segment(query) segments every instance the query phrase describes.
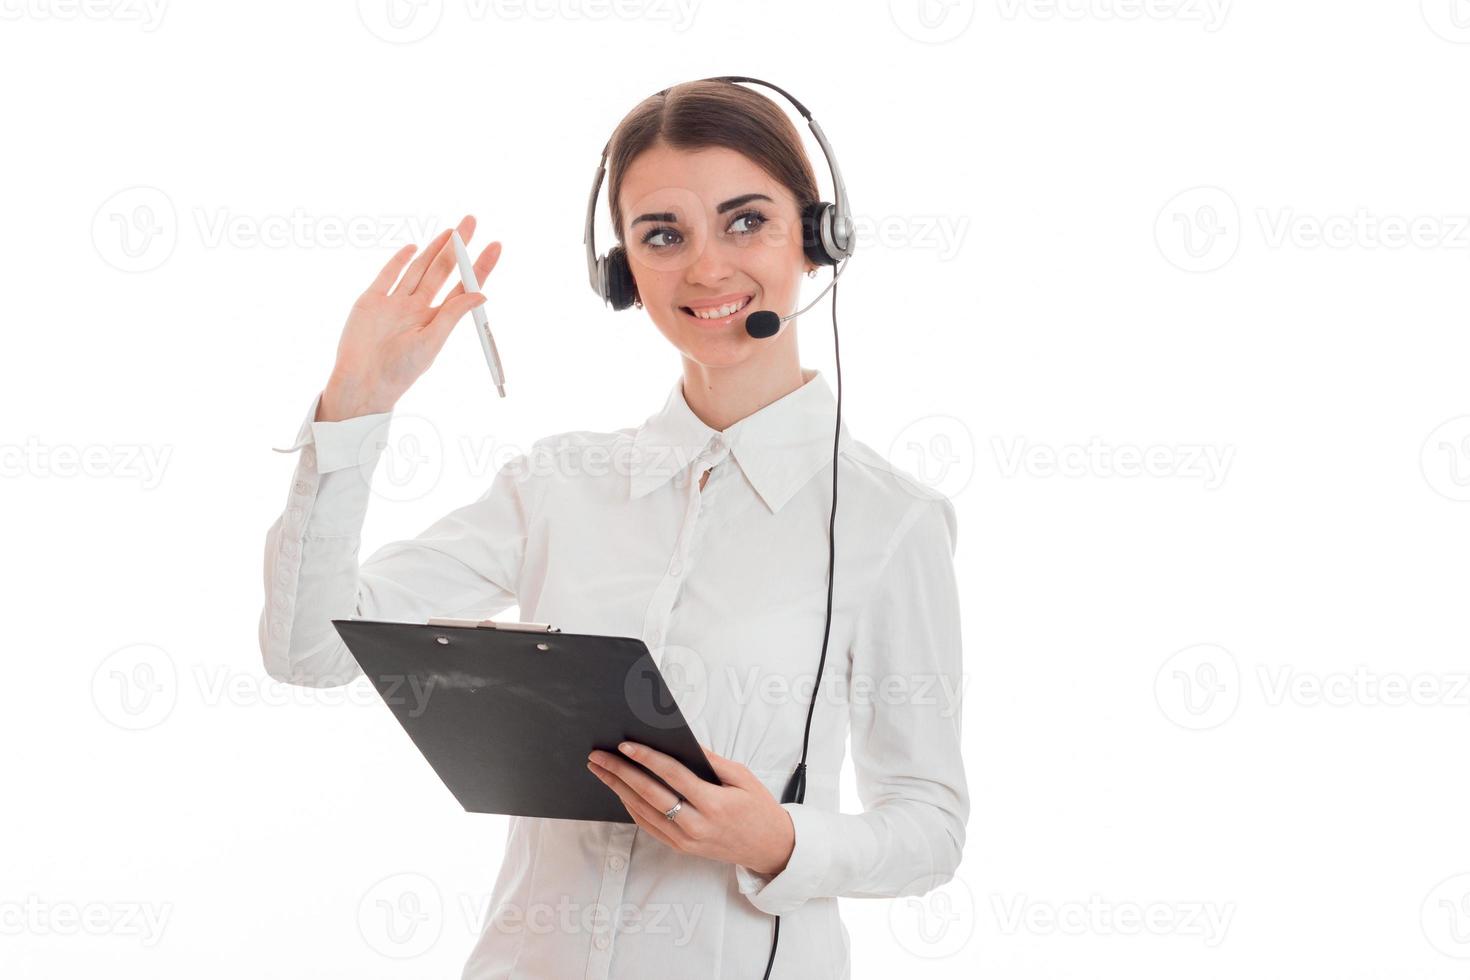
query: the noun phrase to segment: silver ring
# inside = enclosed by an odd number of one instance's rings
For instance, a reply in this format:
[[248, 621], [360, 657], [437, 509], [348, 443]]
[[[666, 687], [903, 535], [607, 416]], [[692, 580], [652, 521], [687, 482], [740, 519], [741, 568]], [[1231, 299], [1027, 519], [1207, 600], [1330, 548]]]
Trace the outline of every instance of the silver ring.
[[681, 809], [684, 801], [681, 797], [664, 815], [670, 822], [674, 821], [677, 814]]

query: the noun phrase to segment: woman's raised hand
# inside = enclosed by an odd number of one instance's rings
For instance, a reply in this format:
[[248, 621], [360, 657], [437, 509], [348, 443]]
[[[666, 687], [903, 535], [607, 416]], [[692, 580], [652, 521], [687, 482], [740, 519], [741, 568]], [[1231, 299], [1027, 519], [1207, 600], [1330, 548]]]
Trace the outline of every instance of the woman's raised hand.
[[[466, 313], [486, 300], [482, 292], [465, 294], [462, 282], [456, 283], [439, 306], [429, 305], [457, 264], [449, 229], [444, 229], [404, 271], [417, 246], [406, 245], [389, 259], [371, 285], [357, 298], [348, 317], [338, 347], [336, 363], [322, 395], [316, 421], [333, 421], [392, 410], [403, 393], [426, 371], [444, 345], [452, 328]], [[474, 262], [476, 277], [482, 288], [501, 254], [500, 242], [491, 242]], [[457, 229], [467, 245], [475, 228], [474, 217], [466, 215]]]

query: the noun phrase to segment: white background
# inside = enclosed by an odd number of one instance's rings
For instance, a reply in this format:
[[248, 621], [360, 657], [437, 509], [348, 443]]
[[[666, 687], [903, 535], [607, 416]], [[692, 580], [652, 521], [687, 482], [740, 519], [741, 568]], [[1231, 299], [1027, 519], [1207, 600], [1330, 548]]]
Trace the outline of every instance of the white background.
[[[391, 253], [472, 213], [505, 251], [486, 291], [511, 397], [496, 399], [476, 340], [462, 323], [427, 376], [401, 401], [364, 534], [363, 555], [478, 497], [504, 456], [553, 431], [634, 426], [659, 408], [680, 362], [643, 313], [605, 309], [585, 286], [580, 225], [596, 158], [618, 119], [645, 95], [679, 80], [736, 72], [782, 84], [811, 107], [838, 151], [864, 238], [838, 290], [846, 421], [856, 436], [948, 494], [957, 506], [967, 672], [963, 718], [972, 808], [965, 859], [954, 881], [923, 899], [843, 900], [857, 978], [1460, 978], [1470, 969], [1466, 607], [1470, 509], [1469, 184], [1470, 5], [1461, 0], [1232, 3], [1218, 0], [934, 0], [860, 4], [630, 0], [626, 6], [428, 0], [393, 27], [384, 3], [243, 5], [5, 0], [0, 28], [6, 353], [1, 362], [6, 662], [0, 854], [0, 972], [9, 977], [457, 977], [499, 867], [505, 818], [464, 814], [366, 686], [317, 691], [284, 687], [264, 676], [257, 641], [264, 533], [286, 502], [295, 456], [281, 456], [328, 373], [346, 310]], [[802, 362], [835, 380], [827, 300], [802, 318]], [[389, 932], [384, 915], [418, 900], [425, 915], [414, 932]], [[392, 482], [386, 466], [417, 453], [416, 482]]]

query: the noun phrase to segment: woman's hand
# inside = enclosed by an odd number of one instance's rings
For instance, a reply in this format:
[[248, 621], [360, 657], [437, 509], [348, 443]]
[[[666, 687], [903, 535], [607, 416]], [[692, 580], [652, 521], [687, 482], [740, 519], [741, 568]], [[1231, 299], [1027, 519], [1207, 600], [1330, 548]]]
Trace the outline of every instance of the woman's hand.
[[[627, 742], [621, 747], [626, 757], [595, 750], [589, 755], [589, 768], [617, 794], [638, 826], [680, 852], [742, 865], [759, 874], [775, 875], [784, 869], [795, 844], [795, 830], [788, 812], [745, 765], [722, 757], [703, 747], [724, 786], [711, 784], [668, 755], [638, 743]], [[672, 822], [664, 816], [677, 799], [670, 787], [686, 800]], [[663, 785], [639, 767], [650, 769], [669, 785]]]
[[[417, 246], [408, 244], [392, 256], [366, 291], [358, 297], [348, 317], [338, 347], [336, 364], [323, 394], [316, 421], [333, 421], [391, 410], [405, 391], [426, 371], [463, 315], [486, 300], [482, 292], [465, 295], [463, 283], [456, 283], [439, 306], [429, 305], [457, 263], [448, 228], [431, 241], [423, 253], [403, 272]], [[480, 255], [473, 268], [482, 287], [501, 254], [500, 242], [493, 242]], [[475, 228], [474, 218], [467, 215], [458, 226], [459, 235], [468, 244]]]

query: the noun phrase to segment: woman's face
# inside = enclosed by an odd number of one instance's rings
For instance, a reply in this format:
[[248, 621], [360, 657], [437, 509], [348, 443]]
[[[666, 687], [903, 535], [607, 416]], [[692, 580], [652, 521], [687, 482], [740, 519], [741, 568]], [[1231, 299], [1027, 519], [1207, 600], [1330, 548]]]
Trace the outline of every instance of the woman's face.
[[[620, 189], [624, 241], [639, 295], [646, 312], [672, 344], [691, 360], [711, 367], [739, 363], [768, 340], [751, 338], [743, 328], [746, 315], [765, 308], [786, 316], [795, 309], [802, 273], [815, 267], [804, 255], [800, 220], [794, 195], [741, 153], [723, 147], [683, 151], [658, 142], [633, 160]], [[736, 313], [702, 319], [694, 314], [745, 302]], [[796, 321], [783, 323], [783, 332]]]

